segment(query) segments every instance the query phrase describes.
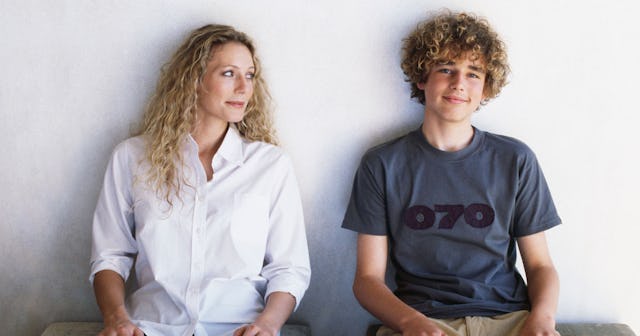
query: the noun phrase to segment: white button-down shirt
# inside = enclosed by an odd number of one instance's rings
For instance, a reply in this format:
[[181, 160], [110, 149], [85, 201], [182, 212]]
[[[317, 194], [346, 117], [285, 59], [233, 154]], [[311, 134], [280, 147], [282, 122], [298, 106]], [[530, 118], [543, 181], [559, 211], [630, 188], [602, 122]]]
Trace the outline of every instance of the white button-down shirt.
[[249, 142], [242, 138], [234, 127], [229, 127], [222, 144], [213, 159], [214, 178], [209, 182], [199, 160], [197, 143], [189, 136], [183, 147], [184, 165], [181, 172], [188, 180], [179, 197], [174, 197], [172, 207], [146, 184], [145, 173], [148, 166], [144, 161], [145, 140], [142, 136], [128, 139], [116, 147], [106, 172], [103, 187], [94, 216], [90, 281], [100, 270], [113, 270], [127, 280], [134, 261], [138, 287], [127, 300], [128, 311], [135, 323], [148, 335], [216, 335], [229, 329], [229, 323], [252, 323], [264, 307], [264, 299], [274, 291], [288, 292], [294, 296], [298, 305], [309, 284], [310, 269], [301, 202], [291, 162], [280, 148], [261, 142]]

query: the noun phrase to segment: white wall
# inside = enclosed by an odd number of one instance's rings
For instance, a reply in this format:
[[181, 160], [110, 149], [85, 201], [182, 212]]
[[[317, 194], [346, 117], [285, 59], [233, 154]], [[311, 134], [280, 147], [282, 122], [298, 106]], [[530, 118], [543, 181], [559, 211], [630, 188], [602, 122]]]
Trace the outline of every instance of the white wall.
[[490, 131], [512, 135], [525, 141], [537, 152], [565, 225], [547, 233], [562, 283], [558, 320], [624, 322], [640, 333], [639, 253], [636, 248], [640, 234], [640, 187], [637, 128], [640, 121], [637, 11], [640, 6], [629, 1], [415, 1], [246, 1], [90, 1], [0, 0], [0, 142], [5, 154], [0, 157], [0, 315], [1, 335], [39, 335], [50, 321], [99, 319], [99, 315], [87, 278], [91, 218], [108, 156], [114, 145], [129, 136], [156, 81], [159, 68], [189, 30], [210, 22], [231, 24], [255, 37], [277, 106], [277, 124], [283, 145], [294, 159], [305, 207], [313, 271], [312, 285], [294, 319], [311, 324], [315, 335], [362, 334], [371, 317], [358, 306], [349, 289], [353, 274], [355, 234], [339, 228], [355, 169], [366, 148], [418, 127], [422, 106], [411, 102], [398, 65], [400, 40], [427, 11], [445, 6], [474, 11], [489, 18], [509, 46], [513, 76], [500, 97], [475, 115], [475, 125]]

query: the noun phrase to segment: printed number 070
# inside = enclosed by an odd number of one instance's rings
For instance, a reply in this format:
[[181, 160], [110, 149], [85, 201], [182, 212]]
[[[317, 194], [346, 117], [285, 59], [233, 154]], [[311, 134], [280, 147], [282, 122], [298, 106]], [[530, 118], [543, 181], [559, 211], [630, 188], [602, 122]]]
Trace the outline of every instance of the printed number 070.
[[436, 212], [446, 214], [439, 220], [438, 229], [452, 229], [459, 218], [464, 215], [465, 222], [469, 225], [476, 228], [483, 228], [492, 224], [494, 220], [495, 216], [494, 210], [489, 206], [485, 204], [474, 203], [465, 208], [464, 205], [457, 204], [451, 205], [435, 205], [435, 211], [426, 206], [420, 205], [410, 207], [405, 211], [404, 218], [405, 224], [411, 228], [417, 230], [423, 230], [432, 227], [435, 223]]

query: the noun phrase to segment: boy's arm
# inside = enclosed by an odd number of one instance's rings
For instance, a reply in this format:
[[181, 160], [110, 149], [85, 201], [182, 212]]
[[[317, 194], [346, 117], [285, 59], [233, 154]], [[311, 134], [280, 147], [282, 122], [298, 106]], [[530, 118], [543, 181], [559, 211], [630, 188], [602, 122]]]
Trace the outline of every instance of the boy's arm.
[[518, 238], [517, 241], [522, 258], [527, 280], [529, 298], [531, 303], [531, 312], [521, 332], [521, 336], [530, 335], [559, 335], [555, 330], [555, 317], [559, 292], [559, 281], [557, 272], [550, 257], [544, 231], [531, 235]]
[[387, 262], [388, 244], [386, 236], [359, 234], [357, 245], [357, 267], [353, 287], [354, 294], [362, 306], [388, 327], [401, 332], [403, 336], [417, 335], [446, 336], [437, 326], [424, 315], [410, 307], [395, 296], [385, 283], [385, 275]]

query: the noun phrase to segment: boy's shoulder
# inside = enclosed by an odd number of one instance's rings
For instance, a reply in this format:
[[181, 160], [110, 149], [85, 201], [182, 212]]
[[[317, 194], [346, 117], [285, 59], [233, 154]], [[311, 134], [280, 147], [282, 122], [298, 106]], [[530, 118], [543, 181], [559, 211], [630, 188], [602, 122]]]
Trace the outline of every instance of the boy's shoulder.
[[[362, 158], [362, 162], [366, 165], [380, 165], [384, 166], [391, 165], [402, 165], [414, 160], [416, 157], [425, 153], [424, 147], [429, 147], [420, 130], [420, 128], [411, 132], [375, 146], [367, 150]], [[475, 128], [477, 138], [474, 142], [473, 148], [467, 149], [467, 154], [461, 153], [460, 158], [469, 159], [473, 158], [473, 153], [484, 155], [497, 156], [507, 160], [526, 161], [535, 160], [535, 154], [525, 142], [513, 137], [481, 130]], [[432, 158], [442, 158], [437, 155]]]
[[530, 156], [534, 155], [532, 150], [527, 144], [522, 141], [518, 139], [513, 137], [500, 134], [493, 133], [485, 131], [480, 131], [484, 133], [484, 148], [493, 151], [503, 154], [511, 154], [517, 156]]
[[419, 130], [415, 130], [408, 133], [372, 147], [366, 151], [363, 157], [363, 161], [376, 160], [380, 160], [385, 161], [404, 156], [411, 147], [411, 143], [415, 141], [414, 137]]

